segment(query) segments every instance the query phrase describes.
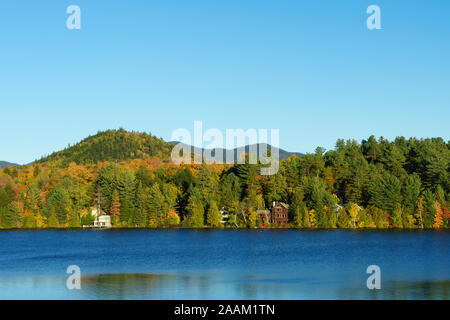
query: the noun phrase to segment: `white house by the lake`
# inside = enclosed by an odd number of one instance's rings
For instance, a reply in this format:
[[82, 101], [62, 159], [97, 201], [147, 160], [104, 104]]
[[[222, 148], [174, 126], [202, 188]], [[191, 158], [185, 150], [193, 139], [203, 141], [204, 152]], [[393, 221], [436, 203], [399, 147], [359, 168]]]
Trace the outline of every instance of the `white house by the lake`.
[[87, 228], [110, 228], [112, 227], [111, 222], [111, 217], [104, 212], [104, 211], [99, 208], [91, 207], [91, 214], [93, 218], [94, 216], [94, 224], [92, 225], [85, 225], [82, 227]]
[[94, 222], [94, 227], [101, 228], [111, 228], [111, 219], [109, 215], [100, 215], [102, 216], [98, 216]]

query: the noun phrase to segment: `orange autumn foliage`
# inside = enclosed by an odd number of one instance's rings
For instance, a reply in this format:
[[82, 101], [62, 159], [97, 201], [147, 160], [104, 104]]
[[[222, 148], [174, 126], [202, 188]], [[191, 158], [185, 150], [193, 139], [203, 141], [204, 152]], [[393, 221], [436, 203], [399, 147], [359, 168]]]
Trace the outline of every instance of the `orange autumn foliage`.
[[437, 229], [442, 227], [443, 223], [443, 216], [444, 212], [441, 207], [439, 203], [439, 202], [436, 201], [435, 204], [436, 212], [435, 219], [433, 225], [433, 227]]

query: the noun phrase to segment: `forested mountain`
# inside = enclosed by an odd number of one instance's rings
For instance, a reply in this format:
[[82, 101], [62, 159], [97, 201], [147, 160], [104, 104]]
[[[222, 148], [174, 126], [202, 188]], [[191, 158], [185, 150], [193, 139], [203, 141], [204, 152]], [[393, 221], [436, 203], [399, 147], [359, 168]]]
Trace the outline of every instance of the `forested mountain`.
[[12, 163], [5, 161], [0, 161], [0, 169], [3, 168], [5, 168], [9, 166], [14, 167], [20, 166], [18, 164]]
[[78, 164], [94, 164], [100, 161], [116, 161], [134, 159], [142, 159], [150, 157], [157, 157], [164, 160], [169, 160], [172, 148], [171, 144], [166, 142], [147, 133], [129, 132], [122, 129], [116, 130], [100, 131], [95, 135], [91, 136], [72, 146], [70, 146], [63, 150], [42, 158], [37, 162], [42, 163], [48, 162], [55, 162], [62, 166], [66, 166], [71, 162]]
[[[135, 159], [145, 159], [155, 157], [163, 161], [169, 161], [173, 145], [178, 142], [167, 142], [150, 134], [137, 132], [129, 132], [122, 129], [116, 130], [100, 131], [96, 134], [91, 136], [72, 146], [70, 146], [63, 150], [42, 158], [36, 162], [42, 163], [49, 162], [55, 162], [61, 167], [65, 167], [71, 162], [78, 164], [93, 164], [103, 161], [117, 161]], [[283, 160], [294, 154], [298, 156], [303, 154], [288, 152], [282, 149], [278, 149], [279, 153], [279, 158]], [[234, 155], [234, 159], [237, 159], [239, 148], [232, 149]], [[226, 150], [222, 150], [224, 157], [222, 162], [225, 162]], [[249, 146], [245, 146], [244, 151], [249, 153]], [[221, 149], [214, 149], [211, 154], [214, 156], [215, 152]], [[193, 146], [188, 146], [193, 153], [194, 151]], [[260, 144], [256, 146], [259, 151]], [[269, 145], [269, 151], [273, 148]]]
[[42, 159], [31, 165], [0, 170], [0, 228], [41, 228], [76, 227], [92, 223], [91, 211], [93, 207], [98, 207], [111, 217], [114, 227], [146, 227], [159, 228], [176, 226], [193, 227], [222, 227], [220, 210], [229, 214], [225, 228], [254, 228], [269, 225], [264, 217], [257, 214], [259, 209], [270, 209], [274, 200], [290, 205], [290, 226], [297, 228], [421, 228], [449, 228], [450, 158], [449, 143], [440, 138], [422, 139], [397, 137], [393, 142], [372, 136], [362, 142], [338, 140], [334, 149], [326, 152], [320, 147], [315, 152], [298, 157], [294, 155], [280, 162], [278, 174], [263, 177], [260, 173], [261, 164], [177, 165], [170, 162], [172, 145], [147, 134], [110, 130], [88, 138], [76, 145]]

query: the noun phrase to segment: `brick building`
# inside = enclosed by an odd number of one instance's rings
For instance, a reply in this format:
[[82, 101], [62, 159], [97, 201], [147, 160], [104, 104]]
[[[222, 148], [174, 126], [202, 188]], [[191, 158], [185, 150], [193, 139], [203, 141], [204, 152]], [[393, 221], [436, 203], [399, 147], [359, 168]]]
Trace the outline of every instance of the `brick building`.
[[283, 225], [288, 223], [289, 217], [289, 205], [286, 204], [282, 202], [274, 202], [272, 209], [270, 223], [276, 225]]

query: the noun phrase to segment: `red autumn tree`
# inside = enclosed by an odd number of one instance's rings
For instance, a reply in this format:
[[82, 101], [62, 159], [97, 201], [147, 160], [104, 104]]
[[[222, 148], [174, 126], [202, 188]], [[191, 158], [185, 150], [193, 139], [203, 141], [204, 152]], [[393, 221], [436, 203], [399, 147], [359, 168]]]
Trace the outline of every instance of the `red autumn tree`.
[[120, 215], [120, 205], [119, 196], [117, 191], [116, 189], [113, 193], [112, 198], [112, 204], [110, 210], [110, 215], [114, 218], [118, 218]]

